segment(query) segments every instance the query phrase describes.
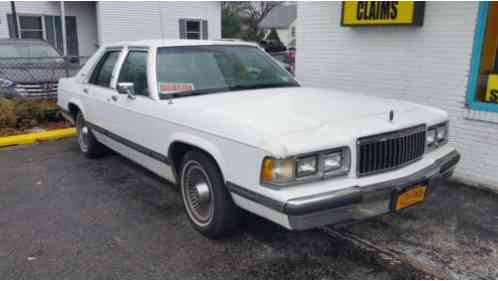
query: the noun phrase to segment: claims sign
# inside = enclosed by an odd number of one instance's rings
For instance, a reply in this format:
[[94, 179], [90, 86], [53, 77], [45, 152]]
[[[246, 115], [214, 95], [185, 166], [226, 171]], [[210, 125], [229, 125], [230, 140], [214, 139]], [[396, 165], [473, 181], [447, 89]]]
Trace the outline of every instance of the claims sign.
[[425, 2], [411, 1], [343, 1], [341, 25], [346, 26], [365, 26], [388, 25], [409, 25], [422, 26], [425, 7]]

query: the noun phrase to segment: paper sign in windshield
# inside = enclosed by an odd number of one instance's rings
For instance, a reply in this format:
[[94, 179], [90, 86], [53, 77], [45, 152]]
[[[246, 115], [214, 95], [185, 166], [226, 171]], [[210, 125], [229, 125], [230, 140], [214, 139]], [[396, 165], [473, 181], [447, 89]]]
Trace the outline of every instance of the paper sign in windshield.
[[194, 90], [194, 87], [192, 83], [178, 83], [164, 82], [160, 82], [159, 85], [159, 89], [160, 93], [164, 94], [168, 94], [186, 92], [190, 92]]

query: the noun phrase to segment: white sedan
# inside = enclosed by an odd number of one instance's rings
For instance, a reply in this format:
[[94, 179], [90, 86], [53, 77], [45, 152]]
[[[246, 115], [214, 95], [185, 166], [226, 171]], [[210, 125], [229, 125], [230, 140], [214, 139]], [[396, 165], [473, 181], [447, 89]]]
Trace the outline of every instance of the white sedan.
[[88, 157], [99, 157], [107, 146], [179, 186], [188, 218], [196, 229], [210, 238], [230, 233], [240, 221], [241, 209], [254, 213], [289, 229], [298, 230], [363, 219], [408, 207], [424, 201], [428, 193], [441, 179], [451, 175], [461, 156], [448, 142], [448, 116], [440, 110], [403, 101], [384, 99], [340, 91], [303, 87], [271, 57], [254, 44], [240, 42], [165, 40], [118, 43], [101, 47], [74, 78], [60, 79], [57, 103], [76, 124], [81, 151]]

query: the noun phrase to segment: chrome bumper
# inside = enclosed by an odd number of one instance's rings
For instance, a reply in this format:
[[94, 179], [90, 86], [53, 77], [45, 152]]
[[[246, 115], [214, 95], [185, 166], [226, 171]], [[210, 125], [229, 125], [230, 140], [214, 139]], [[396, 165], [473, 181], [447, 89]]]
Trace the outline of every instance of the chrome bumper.
[[432, 191], [442, 179], [449, 177], [453, 172], [454, 168], [460, 159], [460, 155], [456, 150], [439, 159], [433, 164], [409, 176], [367, 186], [354, 186], [336, 191], [292, 199], [285, 202], [280, 202], [253, 192], [229, 182], [227, 186], [231, 192], [262, 205], [287, 215], [291, 228], [295, 230], [302, 230], [327, 225], [348, 222], [364, 219], [393, 211], [392, 204], [394, 196], [404, 189], [420, 183], [428, 183], [428, 192]]

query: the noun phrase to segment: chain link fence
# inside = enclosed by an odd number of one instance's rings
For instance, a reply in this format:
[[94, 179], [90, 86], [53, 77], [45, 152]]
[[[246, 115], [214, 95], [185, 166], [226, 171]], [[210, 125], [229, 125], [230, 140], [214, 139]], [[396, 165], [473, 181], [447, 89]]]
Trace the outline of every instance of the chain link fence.
[[26, 57], [4, 58], [0, 57], [0, 97], [12, 98], [35, 99], [57, 99], [57, 94], [58, 80], [62, 78], [74, 76], [86, 62], [89, 57], [83, 57], [69, 56], [67, 57]]

